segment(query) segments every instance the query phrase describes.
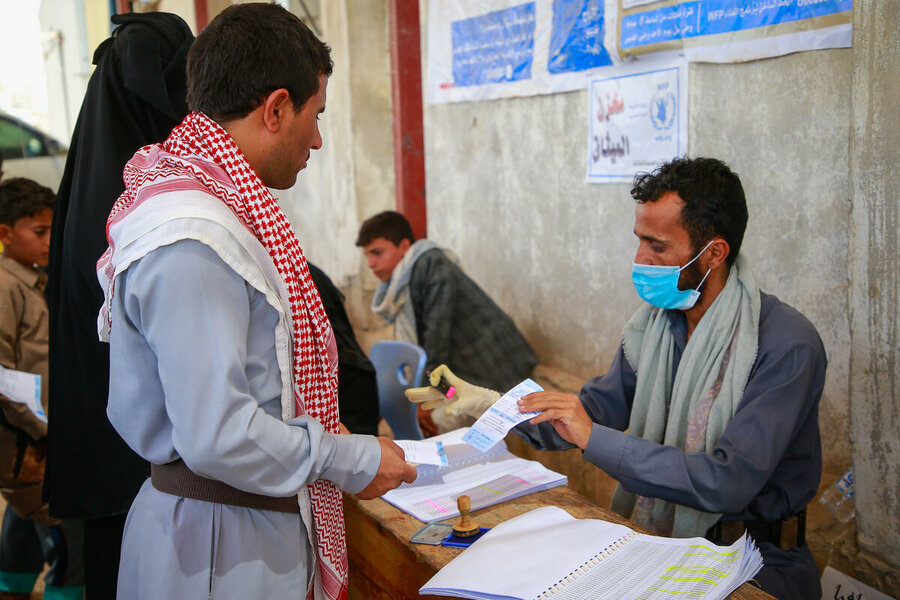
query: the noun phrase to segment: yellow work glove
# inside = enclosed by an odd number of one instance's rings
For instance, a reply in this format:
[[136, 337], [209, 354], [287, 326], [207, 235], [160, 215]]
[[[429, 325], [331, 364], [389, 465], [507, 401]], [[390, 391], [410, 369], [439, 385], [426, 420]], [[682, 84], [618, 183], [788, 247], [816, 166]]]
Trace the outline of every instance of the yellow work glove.
[[[451, 416], [468, 415], [475, 418], [480, 417], [497, 400], [502, 396], [499, 392], [471, 384], [454, 375], [447, 366], [442, 364], [433, 370], [430, 374], [430, 386], [406, 389], [404, 393], [411, 402], [422, 403], [423, 408], [431, 410], [443, 406], [446, 415]], [[442, 377], [448, 385], [455, 387], [455, 392], [451, 398], [447, 398], [439, 388]]]

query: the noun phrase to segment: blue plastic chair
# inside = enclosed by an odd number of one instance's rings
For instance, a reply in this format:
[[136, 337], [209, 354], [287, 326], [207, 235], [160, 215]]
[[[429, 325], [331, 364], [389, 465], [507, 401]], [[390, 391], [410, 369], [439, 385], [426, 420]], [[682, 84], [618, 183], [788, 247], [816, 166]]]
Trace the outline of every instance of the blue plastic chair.
[[374, 343], [368, 356], [376, 371], [380, 415], [386, 420], [394, 434], [395, 439], [423, 440], [424, 436], [418, 424], [416, 405], [412, 403], [404, 396], [403, 391], [408, 388], [421, 386], [426, 364], [426, 353], [424, 349], [414, 344], [400, 341], [382, 341]]

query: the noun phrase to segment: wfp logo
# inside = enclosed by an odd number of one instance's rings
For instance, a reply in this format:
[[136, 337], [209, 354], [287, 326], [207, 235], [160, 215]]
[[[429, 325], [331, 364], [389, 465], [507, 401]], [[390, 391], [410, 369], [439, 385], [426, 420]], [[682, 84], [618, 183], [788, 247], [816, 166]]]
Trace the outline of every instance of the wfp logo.
[[650, 115], [652, 123], [656, 130], [666, 130], [671, 128], [675, 119], [676, 106], [674, 94], [671, 92], [659, 92], [652, 98], [650, 106]]

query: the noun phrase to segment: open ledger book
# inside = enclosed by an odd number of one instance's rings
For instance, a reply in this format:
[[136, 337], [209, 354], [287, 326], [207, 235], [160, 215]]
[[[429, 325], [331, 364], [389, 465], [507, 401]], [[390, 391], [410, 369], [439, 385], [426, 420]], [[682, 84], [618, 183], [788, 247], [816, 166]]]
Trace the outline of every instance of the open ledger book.
[[726, 598], [733, 590], [756, 574], [762, 566], [762, 558], [753, 541], [746, 534], [729, 547], [717, 546], [702, 538], [675, 539], [640, 534], [625, 526], [594, 519], [576, 519], [558, 507], [546, 505], [497, 525], [444, 567], [419, 590], [420, 594], [445, 595], [474, 599], [531, 600], [669, 600], [683, 598], [716, 600]]
[[442, 442], [444, 451], [449, 464], [445, 467], [421, 464], [417, 466], [418, 476], [413, 484], [405, 484], [384, 494], [381, 498], [425, 523], [458, 517], [457, 497], [464, 494], [470, 496], [472, 511], [539, 491], [566, 484], [566, 476], [547, 469], [538, 462], [519, 458], [510, 453], [502, 440], [486, 452], [482, 452], [463, 442], [462, 438], [470, 428], [462, 428], [425, 440]]

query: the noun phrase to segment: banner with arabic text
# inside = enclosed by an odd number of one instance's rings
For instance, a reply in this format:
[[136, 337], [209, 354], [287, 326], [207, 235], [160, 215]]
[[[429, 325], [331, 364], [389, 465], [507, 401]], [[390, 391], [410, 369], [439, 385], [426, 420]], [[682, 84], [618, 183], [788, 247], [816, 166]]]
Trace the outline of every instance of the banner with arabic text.
[[624, 57], [664, 51], [682, 51], [689, 60], [716, 62], [744, 61], [782, 55], [798, 51], [851, 46], [853, 0], [622, 0], [619, 9], [619, 37], [616, 45], [619, 56]]
[[435, 103], [478, 100], [531, 95], [583, 89], [592, 74], [618, 63], [609, 45], [615, 43], [616, 19], [614, 0], [430, 0], [428, 23], [427, 102]]
[[562, 92], [585, 88], [590, 79], [622, 72], [649, 59], [736, 62], [772, 57], [801, 51], [851, 46], [853, 0], [429, 0], [427, 39], [427, 103], [459, 102]]

